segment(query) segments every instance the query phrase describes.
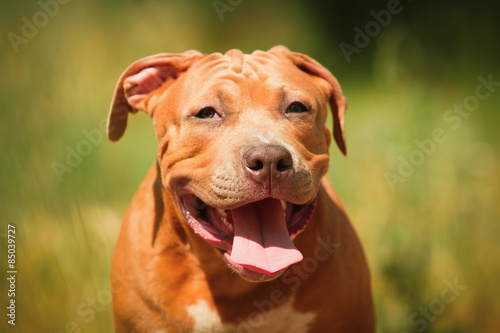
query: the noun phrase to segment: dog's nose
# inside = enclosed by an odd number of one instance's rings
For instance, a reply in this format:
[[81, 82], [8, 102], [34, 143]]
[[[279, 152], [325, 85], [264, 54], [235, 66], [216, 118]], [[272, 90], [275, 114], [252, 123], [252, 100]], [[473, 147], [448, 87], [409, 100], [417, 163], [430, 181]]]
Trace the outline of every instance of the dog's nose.
[[273, 185], [274, 184], [285, 178], [292, 168], [293, 164], [293, 159], [291, 153], [285, 148], [279, 145], [259, 145], [248, 149], [243, 156], [243, 162], [245, 170], [251, 178], [260, 183]]

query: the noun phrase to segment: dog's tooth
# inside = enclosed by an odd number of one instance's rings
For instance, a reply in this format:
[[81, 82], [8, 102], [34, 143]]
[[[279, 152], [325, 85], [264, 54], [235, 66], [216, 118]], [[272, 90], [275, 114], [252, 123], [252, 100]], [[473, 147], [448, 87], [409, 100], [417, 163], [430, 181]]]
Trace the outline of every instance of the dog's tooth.
[[226, 216], [222, 216], [221, 219], [224, 225], [230, 229], [228, 230], [233, 230], [233, 228], [232, 224], [227, 221], [227, 213]]
[[286, 211], [287, 207], [287, 202], [283, 200], [280, 200], [283, 210], [284, 211]]
[[225, 218], [227, 217], [227, 213], [222, 209], [217, 209], [217, 211], [221, 217]]

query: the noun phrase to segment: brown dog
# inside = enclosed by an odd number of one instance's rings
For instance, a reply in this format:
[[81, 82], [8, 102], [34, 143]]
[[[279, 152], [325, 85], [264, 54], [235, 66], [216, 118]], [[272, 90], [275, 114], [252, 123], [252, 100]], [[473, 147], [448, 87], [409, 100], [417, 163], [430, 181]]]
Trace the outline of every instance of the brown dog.
[[333, 113], [335, 141], [345, 155], [346, 151], [343, 130], [343, 121], [346, 103], [338, 82], [330, 72], [309, 57], [278, 45], [267, 52], [256, 51], [249, 56], [238, 50], [206, 55], [191, 51], [180, 54], [160, 54], [139, 60], [126, 69], [118, 81], [108, 121], [108, 138], [117, 141], [125, 131], [128, 113], [143, 110], [152, 117], [159, 145], [157, 160], [140, 186], [127, 212], [113, 257], [112, 284], [119, 279], [126, 287], [114, 290], [114, 310], [116, 331], [124, 332], [374, 332], [374, 316], [367, 264], [359, 241], [334, 190], [324, 176], [328, 167], [331, 136], [325, 124], [328, 102]]

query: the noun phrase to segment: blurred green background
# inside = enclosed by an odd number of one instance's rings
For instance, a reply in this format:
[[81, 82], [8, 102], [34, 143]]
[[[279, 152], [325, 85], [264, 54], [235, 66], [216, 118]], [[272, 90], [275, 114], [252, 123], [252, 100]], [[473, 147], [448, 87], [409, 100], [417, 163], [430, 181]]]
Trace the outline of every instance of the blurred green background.
[[[182, 52], [191, 48], [207, 53], [237, 48], [247, 52], [283, 44], [293, 50], [310, 55], [331, 70], [340, 81], [350, 104], [345, 123], [349, 155], [346, 159], [332, 146], [330, 176], [363, 242], [370, 265], [379, 332], [500, 332], [500, 225], [499, 124], [500, 86], [479, 89], [488, 98], [474, 99], [481, 78], [500, 82], [500, 26], [496, 2], [402, 1], [386, 26], [377, 25], [373, 15], [395, 4], [390, 1], [333, 2], [329, 1], [197, 0], [88, 1], [70, 0], [63, 4], [49, 0], [0, 3], [1, 48], [0, 55], [0, 243], [1, 276], [7, 275], [7, 224], [17, 227], [17, 318], [15, 327], [6, 324], [7, 286], [5, 277], [1, 279], [0, 332], [111, 332], [113, 328], [109, 286], [110, 258], [125, 210], [142, 178], [155, 159], [156, 143], [150, 119], [142, 112], [131, 118], [124, 138], [117, 143], [107, 142], [102, 128], [115, 84], [121, 72], [136, 59], [160, 52]], [[356, 27], [373, 35], [358, 41], [357, 51], [346, 58], [340, 45], [356, 47]], [[439, 127], [447, 140], [431, 144], [432, 132]], [[473, 111], [460, 114], [448, 110], [464, 104]], [[77, 149], [85, 153], [78, 158], [71, 155]], [[428, 144], [420, 149], [415, 141]], [[28, 24], [38, 23], [31, 31]]]

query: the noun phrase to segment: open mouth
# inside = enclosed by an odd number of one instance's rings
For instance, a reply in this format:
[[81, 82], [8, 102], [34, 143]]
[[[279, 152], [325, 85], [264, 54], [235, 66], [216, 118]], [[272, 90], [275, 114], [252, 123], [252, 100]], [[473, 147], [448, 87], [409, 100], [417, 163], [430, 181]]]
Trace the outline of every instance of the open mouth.
[[224, 256], [231, 265], [248, 269], [254, 272], [271, 275], [283, 270], [292, 264], [302, 260], [302, 256], [292, 243], [292, 239], [304, 229], [311, 218], [316, 202], [316, 198], [305, 204], [299, 205], [272, 198], [268, 198], [231, 209], [222, 210], [208, 205], [193, 193], [180, 195], [181, 208], [188, 223], [195, 232], [209, 242], [224, 252]]

